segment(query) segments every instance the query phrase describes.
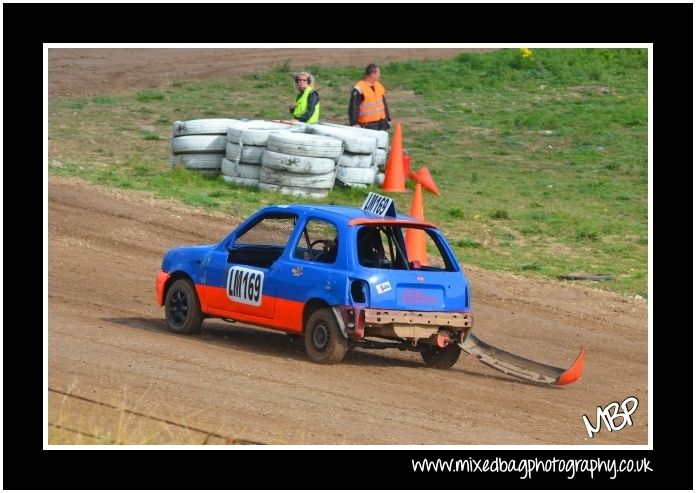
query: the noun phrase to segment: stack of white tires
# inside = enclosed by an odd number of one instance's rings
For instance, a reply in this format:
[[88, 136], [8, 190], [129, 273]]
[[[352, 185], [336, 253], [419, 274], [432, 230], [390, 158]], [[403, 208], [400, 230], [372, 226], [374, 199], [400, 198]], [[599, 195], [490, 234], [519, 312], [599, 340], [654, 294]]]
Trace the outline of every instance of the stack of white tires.
[[235, 119], [196, 119], [198, 120], [177, 121], [173, 124], [171, 146], [172, 155], [171, 160], [172, 167], [179, 166], [204, 174], [214, 176], [219, 175], [221, 168], [221, 161], [225, 154], [225, 149], [227, 142], [227, 129], [240, 121]]
[[379, 131], [327, 123], [308, 126], [308, 132], [319, 135], [331, 136], [340, 139], [345, 144], [345, 151], [339, 160], [336, 175], [336, 179], [352, 187], [365, 187], [374, 183], [379, 164], [383, 167], [386, 160], [386, 148], [388, 144], [388, 133], [384, 131]]
[[273, 132], [268, 136], [267, 147], [261, 157], [261, 167], [259, 189], [273, 191], [300, 197], [319, 198], [326, 197], [334, 185], [336, 174], [336, 163], [343, 152], [343, 141], [331, 137], [295, 132]]
[[238, 121], [228, 128], [226, 134], [227, 140], [224, 159], [222, 159], [221, 169], [224, 180], [229, 184], [258, 187], [261, 171], [261, 156], [266, 148], [266, 144], [270, 133], [276, 131], [297, 131], [292, 125], [262, 120]]

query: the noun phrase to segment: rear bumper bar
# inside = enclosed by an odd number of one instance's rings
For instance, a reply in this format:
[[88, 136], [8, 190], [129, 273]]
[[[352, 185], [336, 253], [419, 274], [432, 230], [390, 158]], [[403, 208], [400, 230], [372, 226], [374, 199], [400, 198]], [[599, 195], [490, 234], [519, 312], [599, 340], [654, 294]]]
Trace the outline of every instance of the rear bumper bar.
[[415, 344], [419, 339], [423, 342], [443, 345], [464, 340], [466, 333], [471, 327], [473, 323], [473, 316], [467, 312], [428, 312], [363, 308], [352, 306], [333, 307], [341, 329], [347, 337], [354, 339], [362, 339], [369, 336], [405, 339], [411, 340]]
[[407, 324], [430, 325], [439, 327], [470, 328], [473, 322], [473, 318], [471, 314], [466, 312], [433, 312], [407, 311], [376, 309], [364, 309], [365, 319], [366, 324], [380, 325], [393, 323], [398, 324]]

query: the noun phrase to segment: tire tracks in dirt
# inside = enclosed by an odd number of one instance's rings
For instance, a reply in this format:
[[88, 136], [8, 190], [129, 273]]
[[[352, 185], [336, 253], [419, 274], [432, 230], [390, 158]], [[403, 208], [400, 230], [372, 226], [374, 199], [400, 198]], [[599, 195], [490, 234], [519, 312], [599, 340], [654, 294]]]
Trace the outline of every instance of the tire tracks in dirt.
[[[537, 281], [473, 268], [468, 272], [474, 294], [476, 333], [491, 344], [558, 366], [571, 363], [581, 345], [589, 347], [585, 379], [564, 389], [521, 383], [464, 357], [449, 371], [428, 370], [415, 352], [351, 350], [341, 365], [325, 367], [308, 362], [301, 346], [281, 333], [206, 320], [202, 336], [180, 336], [166, 331], [162, 311], [154, 302], [154, 280], [163, 252], [175, 245], [220, 241], [241, 219], [209, 214], [140, 192], [114, 190], [73, 179], [50, 176], [48, 213], [49, 293], [49, 388], [217, 434], [271, 444], [588, 444], [580, 415], [593, 413], [596, 407], [634, 394], [641, 400], [632, 426], [618, 433], [600, 432], [591, 444], [634, 444], [647, 443], [647, 306], [606, 292], [545, 281]], [[99, 437], [116, 433], [118, 413], [99, 413], [80, 406], [65, 404], [53, 391], [49, 396], [49, 421]], [[162, 427], [145, 421], [134, 421], [119, 432], [120, 442], [195, 443], [182, 429]], [[51, 436], [60, 441], [60, 430], [52, 428]]]

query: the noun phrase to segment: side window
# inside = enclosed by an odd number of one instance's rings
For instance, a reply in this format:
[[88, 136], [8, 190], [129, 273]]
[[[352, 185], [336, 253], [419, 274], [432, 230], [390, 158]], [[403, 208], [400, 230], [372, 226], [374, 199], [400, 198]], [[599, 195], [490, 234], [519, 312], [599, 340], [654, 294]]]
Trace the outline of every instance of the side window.
[[282, 254], [295, 227], [297, 220], [297, 215], [277, 213], [265, 215], [253, 224], [237, 238], [233, 245], [229, 248], [228, 263], [246, 265], [265, 268], [269, 268]]
[[324, 263], [335, 263], [338, 250], [338, 232], [336, 226], [330, 222], [318, 219], [310, 219], [306, 225], [293, 252], [294, 258]]
[[265, 216], [236, 239], [236, 245], [256, 245], [279, 246], [284, 248], [288, 240], [294, 229], [297, 218], [296, 215], [273, 215]]

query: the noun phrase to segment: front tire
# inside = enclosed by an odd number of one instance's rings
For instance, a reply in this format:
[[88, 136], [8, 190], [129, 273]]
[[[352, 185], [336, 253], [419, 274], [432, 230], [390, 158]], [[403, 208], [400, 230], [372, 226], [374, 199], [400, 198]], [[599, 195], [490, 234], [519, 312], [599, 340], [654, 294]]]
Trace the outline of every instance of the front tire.
[[167, 291], [165, 302], [165, 315], [168, 328], [173, 332], [181, 334], [192, 334], [200, 331], [204, 317], [201, 311], [199, 300], [194, 286], [189, 279], [179, 279], [172, 284]]
[[455, 344], [450, 344], [444, 348], [428, 345], [422, 350], [421, 355], [425, 363], [432, 368], [443, 369], [447, 369], [453, 366], [459, 359], [461, 352], [461, 348]]
[[313, 362], [320, 364], [336, 364], [341, 362], [348, 348], [348, 342], [341, 332], [335, 319], [333, 312], [327, 308], [322, 308], [313, 312], [306, 323], [304, 339], [305, 343], [305, 349], [308, 356]]

